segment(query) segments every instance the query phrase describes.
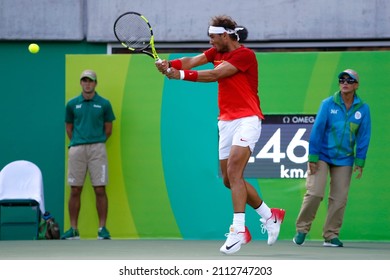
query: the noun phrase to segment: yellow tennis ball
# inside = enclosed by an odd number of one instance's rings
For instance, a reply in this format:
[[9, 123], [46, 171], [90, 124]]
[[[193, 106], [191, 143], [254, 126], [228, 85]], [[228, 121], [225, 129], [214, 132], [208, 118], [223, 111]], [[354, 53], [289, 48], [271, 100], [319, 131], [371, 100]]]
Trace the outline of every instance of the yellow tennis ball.
[[39, 52], [40, 48], [38, 44], [33, 43], [29, 45], [28, 49], [30, 52], [31, 53], [35, 54]]

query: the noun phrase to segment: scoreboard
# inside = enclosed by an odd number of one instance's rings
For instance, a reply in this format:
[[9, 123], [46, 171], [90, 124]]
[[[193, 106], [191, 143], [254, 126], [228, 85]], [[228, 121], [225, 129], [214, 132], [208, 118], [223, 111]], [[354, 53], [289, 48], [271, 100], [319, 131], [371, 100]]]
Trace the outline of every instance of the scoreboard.
[[265, 115], [265, 119], [262, 123], [262, 129], [260, 138], [256, 145], [253, 153], [248, 162], [244, 175], [247, 178], [306, 178], [308, 154], [309, 139], [312, 127], [315, 120], [315, 115], [299, 114], [281, 114], [277, 115]]

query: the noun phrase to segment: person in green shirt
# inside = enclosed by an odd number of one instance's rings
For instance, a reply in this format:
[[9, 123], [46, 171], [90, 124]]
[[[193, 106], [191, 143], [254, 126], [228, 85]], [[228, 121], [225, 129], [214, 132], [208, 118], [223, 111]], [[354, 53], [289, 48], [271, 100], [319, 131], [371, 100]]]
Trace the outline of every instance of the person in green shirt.
[[112, 123], [115, 119], [112, 107], [110, 101], [99, 95], [95, 90], [97, 83], [97, 77], [95, 72], [91, 70], [86, 70], [81, 73], [80, 82], [82, 90], [81, 94], [73, 98], [67, 102], [65, 114], [66, 132], [70, 142], [68, 149], [68, 169], [67, 180], [71, 190], [68, 206], [71, 228], [62, 235], [60, 239], [80, 239], [78, 227], [78, 220], [81, 204], [81, 195], [87, 172], [89, 173], [96, 197], [96, 204], [99, 221], [98, 239], [111, 239], [110, 234], [106, 227], [107, 214], [108, 210], [108, 199], [105, 188], [108, 182], [108, 166], [106, 148], [105, 144], [112, 132]]

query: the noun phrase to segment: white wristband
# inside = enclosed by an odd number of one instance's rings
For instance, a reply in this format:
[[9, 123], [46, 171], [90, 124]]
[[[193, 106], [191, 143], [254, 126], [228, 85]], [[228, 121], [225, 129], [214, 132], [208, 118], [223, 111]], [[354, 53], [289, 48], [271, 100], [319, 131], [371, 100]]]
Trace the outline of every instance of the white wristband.
[[180, 80], [184, 80], [185, 75], [184, 70], [179, 70], [180, 76]]

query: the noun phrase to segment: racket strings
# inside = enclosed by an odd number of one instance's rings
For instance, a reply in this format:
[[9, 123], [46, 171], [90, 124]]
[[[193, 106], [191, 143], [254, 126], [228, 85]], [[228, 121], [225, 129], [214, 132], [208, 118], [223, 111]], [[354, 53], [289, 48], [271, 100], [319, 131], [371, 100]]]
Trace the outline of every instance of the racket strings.
[[132, 14], [127, 14], [119, 19], [116, 23], [114, 29], [117, 36], [120, 41], [125, 44], [129, 47], [136, 50], [140, 50], [144, 49], [149, 46], [150, 40], [152, 35], [151, 32], [150, 25], [144, 20], [139, 16]]

